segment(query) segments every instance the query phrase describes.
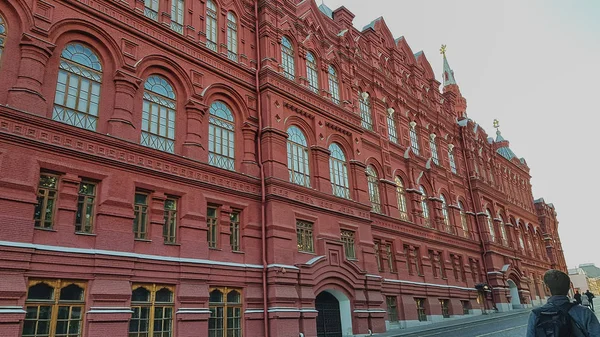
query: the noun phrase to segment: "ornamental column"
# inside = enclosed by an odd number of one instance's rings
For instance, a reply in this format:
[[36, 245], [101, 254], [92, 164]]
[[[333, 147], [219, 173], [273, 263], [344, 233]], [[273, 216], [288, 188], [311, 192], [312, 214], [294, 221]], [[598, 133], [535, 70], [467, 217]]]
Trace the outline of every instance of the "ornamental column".
[[353, 180], [353, 184], [351, 186], [351, 199], [364, 204], [371, 206], [368, 190], [368, 185], [366, 173], [366, 164], [356, 160], [350, 160], [349, 163], [350, 178]]
[[46, 72], [46, 67], [48, 62], [54, 51], [55, 45], [28, 34], [24, 33], [21, 39], [20, 45], [21, 49], [21, 56], [16, 84], [9, 90], [8, 97], [8, 105], [23, 110], [42, 116], [47, 116], [47, 102], [42, 93], [43, 79]]
[[115, 87], [115, 103], [113, 113], [108, 122], [108, 133], [113, 136], [135, 142], [139, 142], [139, 132], [135, 131], [136, 127], [133, 119], [134, 101], [134, 97], [142, 80], [128, 73], [121, 70], [117, 70], [114, 77]]
[[186, 133], [182, 152], [184, 156], [194, 160], [207, 162], [207, 157], [206, 150], [203, 146], [201, 132], [203, 129], [203, 120], [208, 106], [191, 99], [185, 104], [186, 122]]
[[310, 147], [311, 163], [311, 167], [310, 167], [313, 171], [311, 173], [315, 189], [324, 193], [328, 194], [332, 194], [332, 188], [330, 178], [329, 161], [330, 155], [330, 151], [326, 148], [316, 145]]

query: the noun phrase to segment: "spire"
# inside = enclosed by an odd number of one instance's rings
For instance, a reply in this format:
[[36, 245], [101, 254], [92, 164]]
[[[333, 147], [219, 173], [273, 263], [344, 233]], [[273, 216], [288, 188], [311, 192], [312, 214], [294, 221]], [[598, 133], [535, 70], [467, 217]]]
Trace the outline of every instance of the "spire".
[[444, 87], [454, 84], [455, 85], [457, 84], [454, 77], [454, 73], [452, 69], [450, 67], [445, 54], [446, 50], [446, 45], [442, 45], [440, 49], [440, 52], [443, 56], [443, 83]]

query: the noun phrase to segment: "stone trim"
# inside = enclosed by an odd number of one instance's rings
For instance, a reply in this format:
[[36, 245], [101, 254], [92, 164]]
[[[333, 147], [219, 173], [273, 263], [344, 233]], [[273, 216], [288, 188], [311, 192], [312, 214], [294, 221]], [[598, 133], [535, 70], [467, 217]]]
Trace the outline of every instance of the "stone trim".
[[177, 314], [209, 314], [211, 313], [210, 309], [206, 308], [180, 308], [174, 313]]
[[89, 311], [87, 311], [87, 314], [106, 314], [121, 313], [125, 313], [129, 314], [133, 313], [133, 310], [129, 307], [91, 307]]
[[455, 286], [427, 283], [401, 280], [389, 279], [384, 279], [384, 282], [396, 283], [400, 283], [418, 285], [429, 286], [445, 288], [450, 288], [455, 289], [472, 291], [476, 291], [476, 289], [475, 288], [471, 288]]
[[20, 306], [0, 306], [0, 314], [23, 314], [27, 312]]

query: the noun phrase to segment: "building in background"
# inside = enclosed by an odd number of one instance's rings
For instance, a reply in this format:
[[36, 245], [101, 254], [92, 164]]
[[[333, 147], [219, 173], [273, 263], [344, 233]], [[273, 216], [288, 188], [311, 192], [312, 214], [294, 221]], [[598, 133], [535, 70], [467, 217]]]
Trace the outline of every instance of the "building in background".
[[600, 294], [600, 268], [596, 267], [594, 263], [588, 263], [586, 264], [580, 264], [577, 269], [580, 273], [584, 275], [587, 282], [587, 286], [592, 293], [596, 295]]
[[568, 272], [572, 285], [573, 295], [575, 291], [583, 293], [590, 289], [588, 285], [588, 279], [584, 271], [580, 268], [568, 268]]
[[[327, 332], [345, 336], [430, 323], [496, 309], [503, 311], [542, 303], [546, 296], [541, 277], [548, 268], [566, 270], [554, 206], [532, 196], [529, 169], [525, 160], [516, 156], [498, 129], [494, 138], [467, 115], [466, 104], [444, 51], [441, 59], [412, 51], [405, 37], [394, 38], [382, 17], [359, 30], [351, 24], [355, 15], [343, 7], [333, 10], [311, 1], [183, 0], [155, 1], [124, 0], [68, 1], [14, 0], [0, 2], [0, 281], [0, 318], [4, 336], [212, 336], [323, 336]], [[444, 72], [439, 82], [435, 77], [429, 59], [444, 63]]]

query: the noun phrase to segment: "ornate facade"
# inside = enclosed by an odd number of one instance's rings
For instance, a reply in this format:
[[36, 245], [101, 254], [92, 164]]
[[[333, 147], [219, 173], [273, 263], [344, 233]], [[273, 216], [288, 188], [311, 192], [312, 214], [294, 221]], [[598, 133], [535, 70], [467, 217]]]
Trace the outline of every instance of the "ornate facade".
[[549, 267], [566, 270], [554, 207], [532, 196], [528, 163], [516, 157], [498, 130], [494, 139], [467, 115], [466, 104], [445, 55], [442, 84], [436, 79], [426, 55], [413, 52], [404, 37], [394, 38], [381, 17], [360, 30], [352, 26], [353, 14], [343, 7], [333, 10], [312, 1], [184, 0], [57, 0], [13, 0], [0, 2], [0, 281], [0, 321], [3, 336], [252, 336], [343, 336], [378, 332], [497, 309], [504, 310], [540, 303], [546, 296], [541, 277]]

